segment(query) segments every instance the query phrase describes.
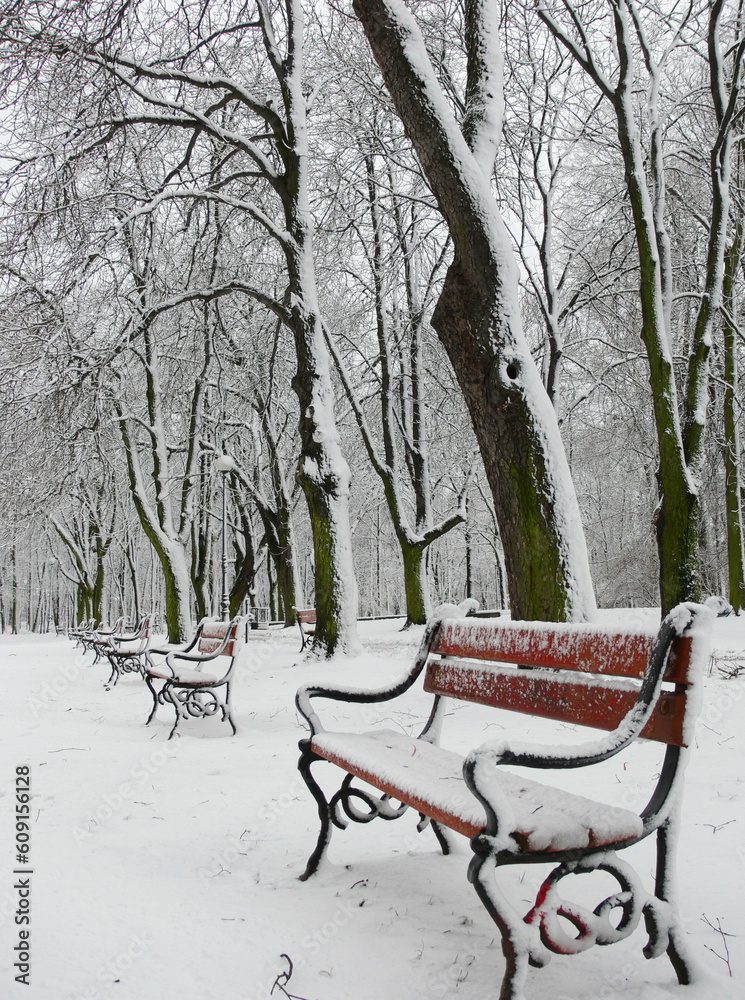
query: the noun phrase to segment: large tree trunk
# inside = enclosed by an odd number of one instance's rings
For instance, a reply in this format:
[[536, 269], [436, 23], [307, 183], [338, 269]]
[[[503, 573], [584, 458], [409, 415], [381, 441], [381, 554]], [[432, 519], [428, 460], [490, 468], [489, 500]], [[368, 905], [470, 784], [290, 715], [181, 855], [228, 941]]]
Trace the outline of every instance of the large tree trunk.
[[496, 37], [496, 7], [487, 0], [469, 0], [466, 6], [469, 61], [468, 102], [463, 133], [451, 113], [435, 77], [417, 23], [401, 0], [355, 0], [354, 4], [399, 115], [414, 146], [452, 236], [455, 254], [431, 322], [447, 351], [467, 403], [499, 517], [513, 616], [526, 619], [581, 620], [593, 616], [595, 604], [579, 511], [555, 415], [542, 384], [523, 333], [518, 300], [518, 272], [504, 223], [500, 216], [489, 183], [501, 126], [501, 56]]
[[397, 533], [403, 559], [404, 583], [407, 619], [406, 625], [426, 622], [432, 610], [429, 589], [427, 569], [427, 547], [417, 544], [409, 544], [401, 533]]
[[191, 632], [190, 583], [186, 555], [182, 547], [177, 544], [170, 544], [160, 547], [156, 547], [162, 566], [165, 588], [165, 614], [168, 630], [168, 641], [172, 643], [184, 642]]
[[351, 475], [341, 449], [333, 409], [333, 391], [320, 317], [317, 311], [308, 309], [308, 300], [316, 297], [307, 280], [302, 299], [293, 295], [292, 319], [299, 364], [292, 384], [299, 401], [300, 417], [299, 426], [301, 447], [296, 474], [305, 494], [311, 523], [314, 551], [314, 576], [317, 623], [313, 650], [317, 655], [330, 656], [337, 652], [355, 652], [358, 648], [356, 629], [357, 609], [357, 589], [352, 556], [351, 533], [348, 509]]

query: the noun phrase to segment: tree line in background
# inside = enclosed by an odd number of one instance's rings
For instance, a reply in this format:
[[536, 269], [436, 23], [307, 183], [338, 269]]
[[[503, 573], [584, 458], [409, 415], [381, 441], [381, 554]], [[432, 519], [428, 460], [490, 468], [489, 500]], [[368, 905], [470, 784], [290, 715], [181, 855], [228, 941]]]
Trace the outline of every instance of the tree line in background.
[[[317, 607], [316, 653], [355, 650], [357, 614], [398, 613], [422, 623], [435, 602], [471, 596], [524, 618], [582, 620], [600, 606], [663, 605], [725, 592], [736, 609], [744, 606], [739, 372], [743, 275], [743, 5], [541, 0], [536, 2], [357, 0], [350, 4], [283, 2], [55, 2], [14, 0], [0, 17], [3, 209], [0, 224], [0, 500], [0, 616], [7, 631], [158, 608], [173, 642], [187, 636], [193, 619], [218, 609], [221, 476], [227, 476], [231, 613], [258, 603], [289, 623], [295, 606]], [[217, 473], [214, 460], [224, 452], [236, 461], [233, 472]]]

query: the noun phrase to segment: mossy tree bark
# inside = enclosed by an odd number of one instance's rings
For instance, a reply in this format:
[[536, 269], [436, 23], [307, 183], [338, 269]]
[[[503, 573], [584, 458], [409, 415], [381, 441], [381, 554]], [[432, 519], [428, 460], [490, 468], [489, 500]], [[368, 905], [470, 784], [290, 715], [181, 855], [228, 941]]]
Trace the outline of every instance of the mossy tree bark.
[[[699, 548], [700, 507], [699, 487], [709, 396], [709, 359], [722, 298], [726, 236], [730, 204], [731, 158], [740, 101], [740, 81], [745, 51], [745, 37], [740, 34], [726, 54], [720, 42], [720, 27], [725, 0], [712, 0], [704, 41], [708, 54], [709, 95], [715, 124], [709, 152], [711, 189], [706, 270], [690, 348], [684, 391], [679, 394], [673, 362], [673, 273], [669, 236], [666, 226], [666, 185], [664, 147], [664, 128], [659, 105], [660, 82], [665, 60], [683, 36], [693, 9], [681, 14], [674, 27], [673, 43], [658, 59], [647, 39], [641, 11], [632, 0], [611, 0], [609, 5], [616, 56], [615, 80], [608, 77], [592, 46], [592, 29], [572, 13], [571, 27], [565, 28], [549, 10], [549, 3], [540, 3], [537, 12], [554, 36], [584, 70], [613, 108], [624, 168], [625, 184], [631, 207], [639, 261], [641, 336], [646, 352], [659, 456], [658, 473], [659, 501], [655, 515], [658, 548], [660, 596], [663, 614], [680, 601], [698, 600], [701, 595]], [[648, 138], [645, 145], [638, 119], [638, 82], [645, 71], [648, 79], [645, 131]]]
[[[742, 207], [738, 206], [739, 215], [731, 242], [726, 252], [723, 296], [725, 304], [723, 326], [723, 367], [724, 371], [723, 414], [724, 441], [722, 450], [725, 475], [725, 490], [727, 542], [728, 588], [729, 602], [737, 612], [745, 609], [745, 553], [742, 504], [743, 490], [741, 471], [741, 451], [738, 412], [742, 407], [738, 399], [738, 345], [736, 301], [734, 291], [735, 277], [741, 266], [745, 228], [743, 224]], [[741, 148], [738, 162], [742, 166], [745, 160]]]
[[[235, 554], [233, 583], [229, 595], [229, 613], [231, 618], [239, 614], [244, 602], [248, 599], [252, 606], [254, 602], [256, 577], [262, 563], [262, 551], [267, 541], [262, 541], [257, 545], [249, 512], [243, 503], [235, 482], [231, 482], [231, 493], [238, 516], [238, 525], [230, 533], [235, 540], [234, 545]], [[240, 533], [241, 543], [237, 542]], [[236, 480], [236, 476], [230, 478]]]
[[431, 322], [447, 351], [467, 403], [499, 517], [513, 616], [529, 619], [583, 619], [594, 615], [595, 605], [578, 507], [556, 419], [525, 340], [518, 304], [518, 272], [509, 239], [489, 184], [501, 133], [502, 97], [502, 58], [498, 43], [496, 6], [486, 0], [468, 0], [465, 6], [468, 65], [465, 113], [462, 128], [455, 121], [433, 71], [417, 23], [401, 0], [355, 0], [354, 5], [397, 111], [412, 142], [448, 227], [454, 244], [454, 256]]
[[273, 184], [282, 201], [287, 238], [282, 241], [288, 279], [284, 317], [294, 337], [297, 367], [291, 383], [298, 399], [300, 450], [296, 475], [305, 496], [310, 517], [314, 552], [314, 578], [317, 621], [313, 646], [313, 655], [330, 656], [337, 652], [356, 652], [359, 647], [356, 630], [357, 608], [357, 588], [352, 557], [351, 534], [348, 509], [351, 475], [340, 445], [334, 410], [334, 396], [318, 300], [313, 247], [313, 228], [308, 189], [307, 97], [304, 90], [303, 15], [300, 0], [286, 0], [286, 53], [280, 52], [266, 4], [258, 4], [265, 47], [280, 88], [284, 117], [276, 113], [266, 116], [275, 136], [275, 149], [283, 164], [282, 174], [274, 177]]

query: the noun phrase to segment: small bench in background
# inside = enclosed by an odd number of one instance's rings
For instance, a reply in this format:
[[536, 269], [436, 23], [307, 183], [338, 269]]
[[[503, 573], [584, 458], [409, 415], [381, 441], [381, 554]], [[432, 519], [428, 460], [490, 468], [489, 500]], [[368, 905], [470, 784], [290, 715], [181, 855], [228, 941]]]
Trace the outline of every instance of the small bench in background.
[[119, 617], [111, 628], [107, 628], [102, 624], [90, 632], [83, 635], [83, 644], [86, 650], [94, 652], [95, 656], [93, 665], [97, 664], [101, 658], [105, 656], [106, 651], [109, 646], [109, 641], [112, 636], [125, 633], [125, 617]]
[[[170, 704], [175, 712], [175, 721], [168, 738], [173, 738], [181, 719], [210, 717], [220, 712], [223, 720], [230, 724], [234, 735], [237, 730], [232, 716], [231, 685], [239, 652], [242, 647], [244, 620], [238, 617], [230, 621], [219, 621], [204, 619], [200, 622], [194, 640], [183, 650], [152, 650], [151, 654], [165, 654], [163, 663], [149, 665], [144, 677], [153, 697], [153, 707], [146, 724], [150, 723], [155, 716], [159, 704]], [[163, 681], [159, 691], [155, 687], [155, 681]]]
[[128, 673], [136, 673], [144, 677], [148, 664], [148, 652], [150, 644], [150, 634], [152, 622], [152, 614], [142, 615], [138, 625], [132, 632], [115, 633], [108, 637], [108, 644], [103, 651], [111, 666], [111, 673], [105, 685], [107, 690], [116, 685], [121, 675]]
[[301, 634], [302, 643], [300, 652], [302, 652], [311, 639], [315, 636], [315, 627], [317, 619], [315, 608], [307, 609], [299, 609], [295, 609], [296, 618]]
[[74, 648], [78, 646], [85, 648], [84, 641], [87, 636], [91, 635], [95, 627], [96, 623], [95, 619], [89, 619], [81, 622], [77, 625], [70, 628], [67, 633], [68, 638], [75, 644]]

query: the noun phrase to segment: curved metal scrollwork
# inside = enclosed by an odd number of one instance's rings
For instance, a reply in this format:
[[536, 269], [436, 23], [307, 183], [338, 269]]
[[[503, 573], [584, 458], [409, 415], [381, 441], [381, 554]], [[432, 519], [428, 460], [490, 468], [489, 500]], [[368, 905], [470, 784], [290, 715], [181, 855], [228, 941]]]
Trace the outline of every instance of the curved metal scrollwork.
[[[339, 828], [344, 829], [347, 825], [347, 819], [359, 823], [367, 823], [378, 817], [388, 820], [398, 819], [409, 807], [401, 802], [397, 807], [390, 804], [394, 801], [388, 794], [377, 796], [368, 791], [350, 786], [355, 775], [348, 774], [345, 778], [341, 786], [328, 803], [332, 822]], [[363, 811], [358, 808], [354, 800], [359, 800], [367, 807], [367, 811]], [[342, 811], [347, 818], [342, 817]]]
[[104, 686], [108, 690], [117, 683], [119, 678], [123, 674], [136, 673], [144, 675], [144, 667], [140, 653], [121, 653], [114, 651], [106, 654], [111, 666], [111, 673]]
[[123, 657], [117, 659], [117, 668], [120, 673], [143, 673], [143, 667], [139, 654], [134, 654]]
[[[595, 945], [608, 945], [627, 938], [637, 927], [643, 914], [646, 918], [651, 940], [660, 937], [658, 902], [643, 889], [635, 870], [610, 851], [586, 857], [578, 862], [566, 862], [556, 868], [544, 882], [537, 896], [535, 904], [524, 920], [538, 927], [542, 944], [550, 951], [559, 954], [576, 954]], [[566, 875], [587, 873], [599, 870], [604, 871], [615, 877], [620, 889], [606, 898], [591, 911], [573, 903], [567, 903], [558, 893], [558, 884]], [[578, 932], [573, 936], [566, 927], [567, 922]]]
[[211, 717], [219, 711], [224, 711], [222, 703], [214, 691], [210, 689], [203, 689], [199, 690], [178, 688], [168, 688], [166, 697], [182, 715], [197, 718]]

